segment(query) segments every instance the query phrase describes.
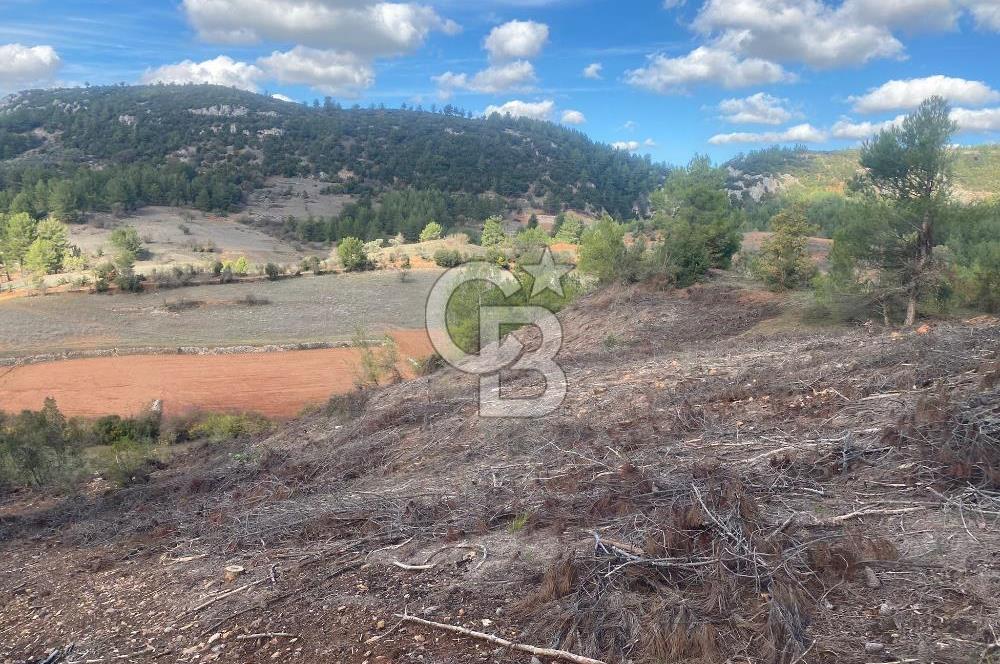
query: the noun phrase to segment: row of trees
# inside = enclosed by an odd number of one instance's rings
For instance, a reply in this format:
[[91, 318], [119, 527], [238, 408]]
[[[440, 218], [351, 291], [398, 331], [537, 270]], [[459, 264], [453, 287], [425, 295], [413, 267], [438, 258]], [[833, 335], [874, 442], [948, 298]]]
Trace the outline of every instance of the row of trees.
[[17, 269], [23, 274], [45, 275], [60, 271], [68, 257], [72, 256], [66, 226], [54, 217], [47, 217], [39, 221], [24, 212], [10, 215], [0, 215], [0, 266], [7, 280], [11, 280], [11, 270]]

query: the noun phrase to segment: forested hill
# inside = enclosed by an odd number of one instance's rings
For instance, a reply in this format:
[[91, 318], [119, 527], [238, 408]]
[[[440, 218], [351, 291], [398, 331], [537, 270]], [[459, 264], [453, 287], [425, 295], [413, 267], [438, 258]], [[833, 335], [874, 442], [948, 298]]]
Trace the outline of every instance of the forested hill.
[[267, 175], [314, 176], [329, 182], [331, 190], [364, 195], [402, 188], [497, 195], [511, 200], [529, 196], [548, 207], [603, 210], [628, 218], [636, 207], [643, 208], [649, 193], [662, 181], [667, 169], [644, 158], [591, 141], [583, 133], [546, 122], [506, 117], [473, 118], [451, 105], [429, 112], [408, 109], [342, 108], [332, 101], [306, 106], [234, 89], [203, 85], [173, 86], [99, 87], [22, 92], [0, 102], [0, 210], [28, 207], [37, 214], [59, 207], [83, 210], [144, 204], [194, 204], [207, 209], [234, 209]]

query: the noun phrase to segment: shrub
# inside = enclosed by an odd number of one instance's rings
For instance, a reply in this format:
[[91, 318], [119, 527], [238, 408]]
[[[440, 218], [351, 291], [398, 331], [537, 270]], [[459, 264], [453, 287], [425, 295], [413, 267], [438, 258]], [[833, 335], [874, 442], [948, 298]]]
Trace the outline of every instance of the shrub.
[[137, 230], [131, 226], [123, 226], [113, 230], [110, 237], [110, 242], [119, 252], [132, 254], [134, 256], [140, 256], [143, 251], [143, 244]]
[[265, 266], [264, 270], [266, 275], [268, 279], [273, 281], [278, 279], [282, 272], [280, 268], [274, 263], [268, 262]]
[[481, 246], [486, 247], [493, 247], [501, 245], [507, 238], [502, 226], [502, 218], [498, 216], [494, 216], [486, 219], [480, 241]]
[[423, 242], [438, 240], [442, 238], [444, 230], [442, 226], [436, 222], [431, 221], [424, 227], [419, 236], [419, 241]]
[[440, 267], [449, 268], [455, 267], [462, 264], [464, 261], [462, 254], [458, 250], [452, 249], [440, 249], [434, 252], [433, 258], [434, 262]]
[[227, 263], [226, 266], [230, 268], [232, 274], [238, 276], [246, 276], [250, 271], [250, 264], [248, 260], [245, 256], [240, 256], [234, 261]]
[[760, 255], [756, 257], [751, 266], [751, 272], [772, 290], [779, 291], [795, 288], [806, 284], [815, 276], [817, 268], [807, 252], [808, 238], [816, 229], [808, 224], [803, 209], [796, 207], [781, 212], [773, 217], [770, 224], [773, 234], [763, 245]]
[[349, 272], [354, 271], [362, 271], [368, 269], [370, 266], [369, 258], [365, 249], [364, 243], [359, 239], [355, 237], [345, 237], [339, 244], [337, 248], [338, 256], [344, 270]]
[[582, 237], [579, 254], [579, 268], [582, 272], [592, 274], [603, 284], [626, 280], [630, 277], [624, 271], [626, 251], [624, 242], [625, 228], [609, 217], [605, 217], [585, 232]]
[[193, 439], [204, 439], [214, 442], [224, 442], [235, 439], [263, 434], [269, 432], [272, 428], [271, 422], [262, 416], [254, 414], [231, 414], [211, 413], [202, 416], [188, 428], [188, 438]]
[[584, 229], [582, 221], [574, 215], [566, 214], [556, 230], [555, 237], [556, 242], [575, 244], [579, 243]]

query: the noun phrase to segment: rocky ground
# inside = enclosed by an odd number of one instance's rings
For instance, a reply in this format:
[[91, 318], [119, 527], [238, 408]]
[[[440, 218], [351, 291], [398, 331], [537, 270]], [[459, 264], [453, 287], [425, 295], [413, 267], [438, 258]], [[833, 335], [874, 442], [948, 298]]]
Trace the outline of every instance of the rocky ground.
[[[135, 662], [581, 662], [994, 662], [1000, 654], [1000, 495], [1000, 322], [987, 318], [941, 322], [911, 332], [868, 327], [810, 328], [795, 323], [778, 297], [722, 282], [671, 294], [643, 286], [598, 292], [561, 315], [567, 337], [560, 360], [569, 375], [569, 395], [559, 411], [541, 420], [486, 420], [477, 415], [474, 384], [447, 369], [375, 392], [337, 397], [325, 411], [296, 420], [266, 439], [192, 449], [138, 485], [117, 491], [97, 483], [73, 498], [14, 493], [0, 503], [0, 661]], [[527, 394], [537, 387], [530, 377], [512, 376], [510, 393]]]

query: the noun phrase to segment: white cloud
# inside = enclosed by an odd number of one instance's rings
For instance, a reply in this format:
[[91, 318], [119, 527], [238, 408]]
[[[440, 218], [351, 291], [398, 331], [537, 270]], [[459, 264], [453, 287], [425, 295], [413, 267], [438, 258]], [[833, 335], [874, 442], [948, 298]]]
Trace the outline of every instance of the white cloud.
[[709, 143], [716, 145], [739, 143], [821, 143], [827, 141], [827, 133], [808, 124], [801, 124], [779, 132], [751, 133], [746, 132], [740, 133], [721, 134], [713, 136], [709, 139]]
[[632, 120], [628, 120], [623, 124], [623, 129], [630, 132], [634, 131], [638, 126], [637, 122]]
[[431, 79], [437, 83], [442, 96], [448, 97], [453, 90], [462, 89], [482, 93], [495, 93], [512, 90], [522, 90], [529, 89], [536, 81], [534, 66], [528, 61], [516, 61], [508, 63], [489, 67], [470, 77], [463, 73], [446, 72]]
[[932, 29], [947, 30], [955, 27], [959, 13], [952, 0], [845, 0], [839, 15], [856, 23], [911, 29]]
[[293, 99], [283, 94], [276, 93], [271, 95], [273, 99], [286, 102], [293, 103], [297, 103]]
[[498, 106], [494, 105], [488, 106], [484, 112], [484, 116], [489, 116], [495, 114], [506, 115], [514, 117], [522, 117], [540, 120], [548, 120], [555, 108], [555, 103], [550, 100], [546, 100], [539, 102], [526, 102], [519, 100], [512, 100]]
[[901, 80], [891, 80], [859, 97], [851, 97], [855, 111], [866, 113], [915, 108], [928, 97], [938, 95], [946, 98], [951, 102], [974, 106], [979, 106], [1000, 100], [1000, 94], [982, 82], [936, 75], [924, 78]]
[[52, 47], [47, 45], [27, 46], [17, 43], [0, 45], [0, 91], [11, 91], [33, 85], [50, 81], [61, 65], [60, 57]]
[[901, 115], [891, 120], [880, 122], [867, 122], [855, 123], [847, 119], [843, 119], [834, 124], [830, 131], [831, 134], [834, 138], [856, 140], [865, 140], [884, 130], [901, 125], [905, 117]]
[[700, 46], [685, 56], [672, 58], [659, 53], [651, 56], [646, 67], [626, 72], [626, 80], [632, 85], [661, 93], [682, 93], [692, 84], [715, 83], [727, 88], [732, 88], [794, 80], [793, 76], [776, 63], [757, 58], [741, 59], [729, 51], [709, 46]]
[[951, 114], [951, 119], [958, 124], [960, 132], [975, 132], [979, 133], [1000, 132], [1000, 108], [993, 108], [973, 110], [961, 108], [955, 108]]
[[643, 143], [645, 146], [650, 147], [657, 147], [657, 143], [654, 139], [650, 138], [647, 138]]
[[748, 97], [740, 99], [727, 99], [720, 102], [719, 107], [724, 119], [731, 123], [738, 124], [755, 124], [778, 125], [783, 124], [794, 118], [796, 114], [784, 108], [788, 100], [775, 97], [765, 93], [757, 93]]
[[139, 80], [143, 83], [183, 84], [187, 83], [220, 85], [254, 91], [258, 91], [258, 84], [263, 75], [262, 70], [254, 65], [236, 61], [228, 56], [221, 55], [213, 59], [200, 62], [185, 60], [179, 63], [166, 65], [145, 71]]
[[678, 8], [686, 4], [686, 0], [663, 0], [663, 7], [668, 10]]
[[836, 9], [818, 0], [707, 0], [695, 21], [695, 27], [704, 34], [717, 37], [719, 47], [752, 58], [759, 58], [775, 62], [801, 62], [816, 68], [832, 68], [864, 64], [872, 59], [902, 56], [903, 46], [886, 26], [863, 22], [850, 15], [845, 6]]
[[265, 41], [288, 42], [319, 48], [330, 48], [372, 57], [408, 53], [422, 45], [433, 30], [453, 34], [461, 30], [457, 24], [438, 15], [433, 8], [418, 4], [369, 0], [183, 0], [183, 7], [189, 20], [202, 38], [209, 41], [241, 44]]
[[594, 80], [600, 80], [602, 77], [602, 73], [603, 65], [600, 63], [591, 63], [584, 68], [582, 72], [583, 77]]
[[549, 29], [547, 25], [531, 21], [519, 21], [515, 20], [493, 28], [485, 40], [484, 47], [490, 54], [491, 59], [498, 61], [518, 60], [534, 58], [540, 53], [549, 37]]
[[298, 46], [287, 52], [274, 51], [270, 56], [259, 59], [258, 63], [270, 77], [287, 84], [304, 84], [327, 94], [352, 96], [371, 86], [375, 79], [374, 70], [369, 62], [353, 54]]
[[1000, 4], [993, 0], [963, 0], [962, 4], [964, 4], [973, 15], [979, 27], [996, 31], [1000, 31]]
[[586, 117], [582, 112], [575, 110], [566, 110], [562, 112], [561, 120], [563, 124], [580, 125], [586, 123]]
[[615, 142], [611, 144], [611, 147], [616, 150], [629, 151], [631, 152], [636, 151], [640, 148], [640, 142], [632, 140], [634, 141], [625, 141]]

